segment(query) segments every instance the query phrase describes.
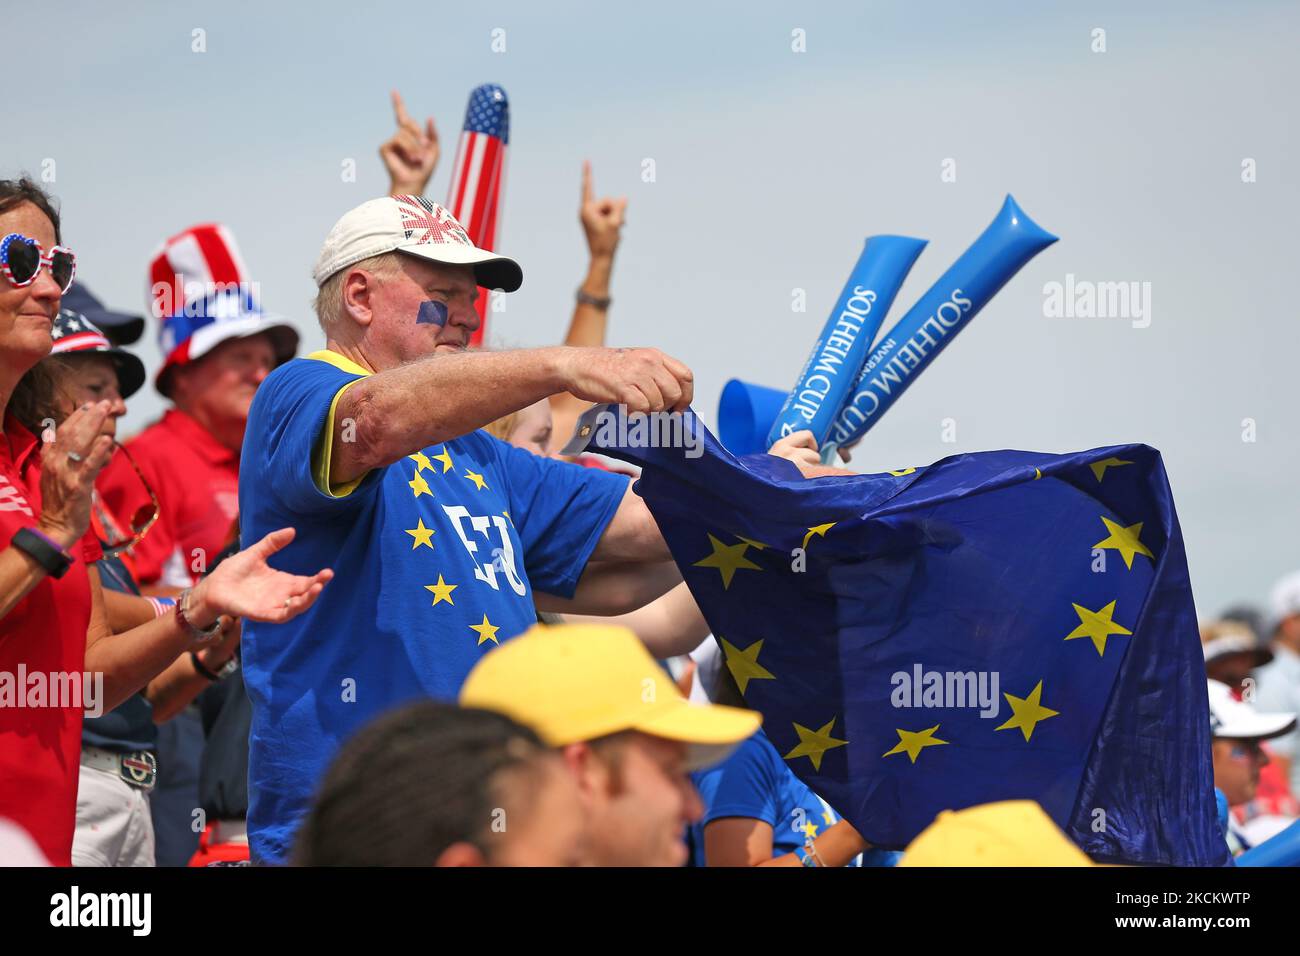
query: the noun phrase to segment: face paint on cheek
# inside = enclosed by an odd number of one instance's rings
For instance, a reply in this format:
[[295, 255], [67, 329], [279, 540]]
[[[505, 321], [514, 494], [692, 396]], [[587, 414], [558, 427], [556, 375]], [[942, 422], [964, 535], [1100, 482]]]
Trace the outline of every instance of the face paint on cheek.
[[432, 300], [426, 300], [420, 304], [416, 320], [417, 324], [433, 324], [444, 327], [448, 318], [448, 309], [445, 303]]

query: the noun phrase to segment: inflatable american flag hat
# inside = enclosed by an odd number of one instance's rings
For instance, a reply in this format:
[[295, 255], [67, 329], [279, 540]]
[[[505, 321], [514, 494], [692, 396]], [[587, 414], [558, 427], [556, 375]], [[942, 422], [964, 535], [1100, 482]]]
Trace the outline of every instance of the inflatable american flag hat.
[[209, 223], [194, 226], [167, 239], [151, 259], [147, 295], [150, 312], [159, 322], [159, 346], [165, 360], [154, 381], [160, 392], [168, 396], [170, 370], [198, 359], [226, 340], [269, 333], [279, 363], [292, 359], [299, 342], [298, 332], [280, 316], [262, 311], [256, 283], [252, 282], [232, 234], [224, 225]]

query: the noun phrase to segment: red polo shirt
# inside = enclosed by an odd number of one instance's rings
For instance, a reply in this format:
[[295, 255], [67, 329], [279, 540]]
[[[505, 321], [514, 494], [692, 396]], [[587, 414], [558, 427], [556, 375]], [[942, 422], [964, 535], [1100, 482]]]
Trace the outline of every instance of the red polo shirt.
[[[75, 821], [84, 697], [62, 702], [56, 686], [79, 687], [81, 678], [75, 683], [51, 679], [83, 672], [91, 603], [87, 564], [101, 557], [100, 547], [89, 531], [79, 547], [71, 549], [76, 560], [60, 580], [45, 576], [0, 622], [0, 818], [11, 818], [30, 834], [53, 864], [69, 865]], [[40, 448], [33, 434], [8, 415], [0, 441], [0, 547], [6, 547], [19, 527], [35, 527], [40, 513]]]
[[[160, 517], [143, 540], [132, 550], [139, 584], [184, 587], [194, 584], [226, 544], [238, 512], [238, 452], [226, 448], [189, 415], [172, 408], [158, 421], [125, 444], [160, 503]], [[112, 514], [125, 524], [141, 507], [150, 505], [148, 492], [123, 455], [117, 453], [101, 475], [96, 486]]]

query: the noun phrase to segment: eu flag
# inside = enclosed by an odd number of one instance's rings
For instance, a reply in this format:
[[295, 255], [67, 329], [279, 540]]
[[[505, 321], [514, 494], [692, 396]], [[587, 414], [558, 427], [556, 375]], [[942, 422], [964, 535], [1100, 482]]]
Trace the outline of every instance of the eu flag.
[[[925, 467], [903, 467], [885, 474], [804, 479], [790, 462], [763, 454], [736, 459], [687, 411], [672, 432], [700, 437], [702, 446], [654, 447], [655, 429], [589, 428], [591, 447], [642, 466], [638, 484], [748, 703], [764, 715], [764, 730], [793, 771], [878, 847], [903, 848], [943, 810], [1014, 798], [1035, 799], [1083, 850], [1099, 861], [1204, 866], [1231, 862], [1216, 818], [1205, 676], [1181, 533], [1160, 454], [1145, 445], [1122, 445], [1069, 454], [1002, 451], [957, 455]], [[603, 412], [600, 406], [583, 417], [589, 426]]]

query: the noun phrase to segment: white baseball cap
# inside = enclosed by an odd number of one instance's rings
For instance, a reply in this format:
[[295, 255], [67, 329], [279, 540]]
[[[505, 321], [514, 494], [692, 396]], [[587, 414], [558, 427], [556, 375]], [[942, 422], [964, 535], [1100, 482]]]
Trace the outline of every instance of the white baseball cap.
[[1272, 622], [1275, 627], [1288, 617], [1300, 613], [1300, 570], [1289, 574], [1278, 581], [1271, 592], [1270, 608], [1272, 615]]
[[1214, 738], [1249, 739], [1267, 739], [1283, 735], [1295, 728], [1297, 721], [1296, 713], [1260, 713], [1250, 704], [1236, 699], [1227, 684], [1214, 680], [1207, 680], [1212, 732]]
[[318, 287], [340, 270], [370, 257], [397, 251], [440, 263], [472, 266], [478, 285], [489, 289], [513, 292], [522, 285], [522, 270], [515, 260], [476, 247], [462, 226], [446, 208], [421, 196], [397, 195], [368, 201], [350, 211], [337, 221], [326, 238], [313, 271], [313, 276]]

